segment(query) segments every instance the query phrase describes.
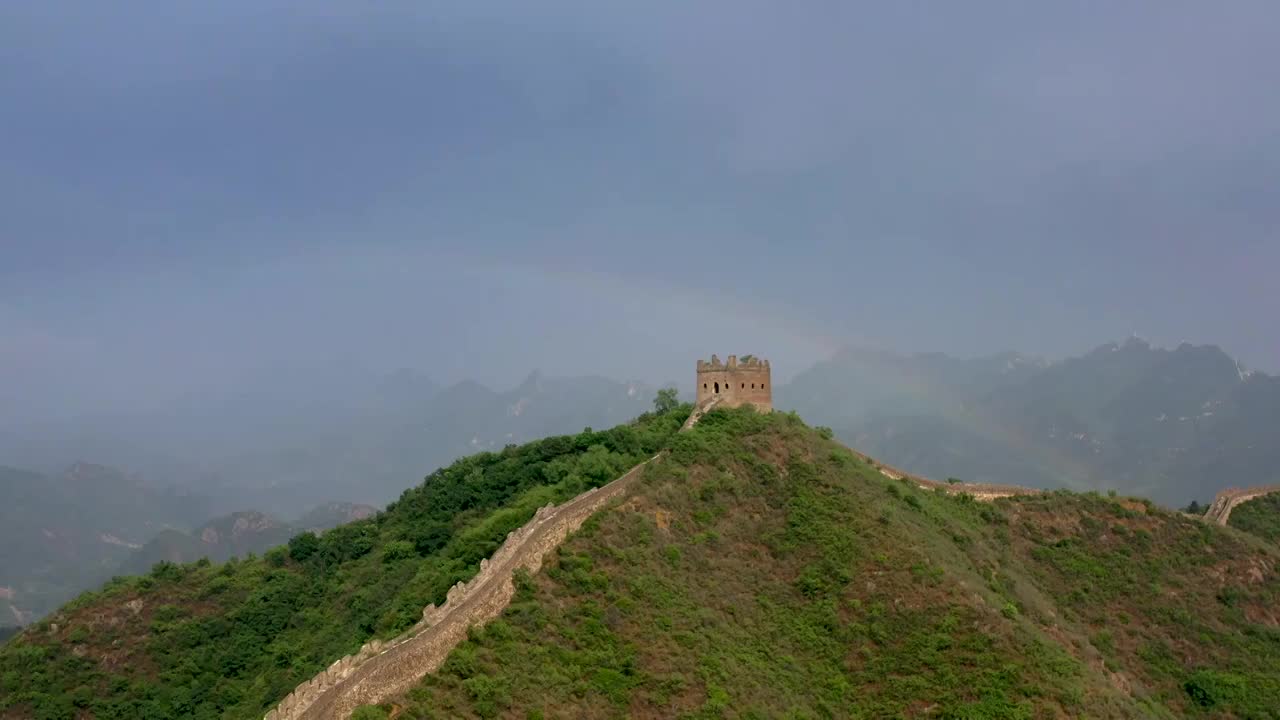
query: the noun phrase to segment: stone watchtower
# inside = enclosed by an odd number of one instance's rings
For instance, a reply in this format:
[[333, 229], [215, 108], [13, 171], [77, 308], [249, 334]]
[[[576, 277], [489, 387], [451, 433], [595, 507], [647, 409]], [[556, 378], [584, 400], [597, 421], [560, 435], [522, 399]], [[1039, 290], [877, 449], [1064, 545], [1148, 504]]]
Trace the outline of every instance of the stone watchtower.
[[697, 407], [716, 398], [720, 398], [719, 407], [735, 407], [749, 403], [762, 412], [772, 411], [770, 366], [768, 361], [748, 355], [739, 360], [735, 355], [729, 355], [727, 363], [722, 363], [715, 354], [710, 361], [697, 360]]

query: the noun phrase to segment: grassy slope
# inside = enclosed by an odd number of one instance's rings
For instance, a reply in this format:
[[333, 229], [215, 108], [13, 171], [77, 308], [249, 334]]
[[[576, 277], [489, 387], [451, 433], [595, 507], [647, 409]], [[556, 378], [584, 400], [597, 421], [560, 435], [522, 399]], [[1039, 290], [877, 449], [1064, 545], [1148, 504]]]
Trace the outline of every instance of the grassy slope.
[[522, 580], [517, 598], [504, 615], [455, 650], [443, 669], [397, 703], [402, 717], [949, 717], [953, 718], [1136, 717], [1280, 717], [1280, 633], [1277, 629], [1277, 554], [1241, 536], [1136, 502], [1089, 495], [1054, 494], [987, 505], [922, 491], [885, 478], [791, 416], [714, 412], [692, 433], [677, 437], [672, 457], [648, 471], [638, 492], [621, 507], [593, 518], [535, 578]]
[[481, 559], [491, 555], [508, 532], [527, 522], [538, 506], [568, 499], [590, 486], [604, 484], [667, 444], [691, 408], [687, 407], [610, 430], [555, 438], [467, 458], [433, 474], [374, 518], [347, 524], [317, 537], [306, 533], [260, 557], [223, 563], [159, 564], [148, 576], [116, 579], [98, 592], [88, 592], [0, 648], [0, 717], [73, 718], [257, 718], [295, 686], [372, 637], [390, 638], [416, 621], [427, 602], [441, 603], [449, 586], [474, 574]]
[[1274, 543], [1280, 544], [1280, 492], [1269, 494], [1243, 503], [1234, 509], [1228, 519], [1228, 524], [1232, 527], [1248, 532]]
[[390, 637], [414, 621], [422, 604], [438, 600], [538, 506], [606, 481], [661, 446], [672, 445], [672, 456], [654, 467], [620, 511], [599, 514], [534, 578], [526, 579], [509, 611], [454, 652], [444, 669], [400, 702], [403, 717], [896, 717], [1014, 718], [1067, 717], [1276, 717], [1280, 706], [1277, 550], [1234, 530], [1212, 527], [1132, 501], [1087, 495], [1054, 494], [987, 505], [927, 492], [886, 478], [792, 416], [715, 411], [692, 433], [673, 435], [683, 415], [674, 413], [614, 430], [549, 440], [464, 460], [433, 475], [378, 516], [255, 558], [222, 565], [159, 566], [149, 577], [122, 580], [81, 598], [0, 649], [0, 717], [256, 718], [297, 683], [372, 636]]

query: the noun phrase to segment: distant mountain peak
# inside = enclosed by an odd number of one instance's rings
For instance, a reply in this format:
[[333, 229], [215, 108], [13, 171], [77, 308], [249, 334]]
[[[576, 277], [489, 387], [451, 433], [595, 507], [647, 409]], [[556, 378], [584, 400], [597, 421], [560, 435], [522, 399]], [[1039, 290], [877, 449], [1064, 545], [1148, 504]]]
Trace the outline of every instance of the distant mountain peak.
[[517, 388], [517, 392], [534, 393], [543, 391], [544, 375], [540, 369], [533, 369]]
[[94, 463], [82, 460], [78, 460], [69, 467], [66, 471], [67, 476], [73, 478], [82, 478], [88, 476], [94, 476], [109, 475], [115, 477], [123, 477], [124, 473], [117, 469], [106, 465]]

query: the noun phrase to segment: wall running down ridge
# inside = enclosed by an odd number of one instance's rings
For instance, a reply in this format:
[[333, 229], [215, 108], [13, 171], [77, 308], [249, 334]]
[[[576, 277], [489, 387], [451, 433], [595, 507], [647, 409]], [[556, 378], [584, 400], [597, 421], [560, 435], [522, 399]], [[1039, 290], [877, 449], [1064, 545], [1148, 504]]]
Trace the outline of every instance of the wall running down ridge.
[[540, 569], [544, 555], [555, 548], [586, 519], [619, 496], [659, 455], [638, 465], [619, 478], [602, 487], [592, 489], [559, 506], [540, 507], [530, 522], [509, 534], [503, 545], [489, 559], [481, 561], [480, 570], [470, 581], [450, 588], [443, 606], [427, 605], [421, 621], [405, 634], [385, 643], [371, 641], [356, 654], [342, 658], [297, 689], [265, 716], [265, 720], [313, 720], [348, 717], [359, 705], [374, 704], [411, 689], [423, 676], [438, 669], [454, 647], [466, 637], [469, 626], [480, 625], [498, 616], [514, 595], [513, 574], [519, 568], [534, 574]]
[[[541, 507], [530, 522], [509, 534], [501, 547], [488, 560], [483, 560], [475, 577], [450, 589], [442, 606], [427, 605], [420, 622], [401, 636], [387, 642], [372, 640], [354, 654], [340, 659], [292, 692], [278, 706], [266, 714], [264, 720], [325, 720], [348, 717], [358, 706], [378, 703], [413, 688], [423, 676], [437, 670], [472, 625], [481, 625], [498, 616], [514, 596], [513, 573], [519, 568], [535, 574], [541, 567], [544, 555], [557, 547], [589, 517], [622, 495], [648, 464], [662, 458], [661, 453], [604, 486], [590, 490], [561, 505]], [[1039, 492], [1025, 488], [943, 484], [878, 464], [883, 475], [896, 479], [905, 477], [919, 485], [954, 492], [969, 492], [982, 499]], [[690, 430], [704, 414], [723, 402], [724, 398], [712, 398], [696, 407], [680, 431]], [[872, 463], [870, 457], [854, 452]]]
[[963, 482], [957, 483], [943, 483], [910, 473], [880, 462], [862, 452], [848, 448], [854, 455], [876, 467], [882, 475], [894, 480], [907, 480], [922, 489], [940, 491], [955, 494], [961, 493], [971, 495], [977, 500], [987, 502], [1006, 497], [1041, 494], [1043, 490], [1018, 486]]
[[1250, 500], [1273, 493], [1280, 492], [1280, 485], [1270, 485], [1244, 489], [1232, 488], [1224, 490], [1217, 494], [1204, 516], [1204, 520], [1221, 525], [1226, 525], [1232, 511], [1239, 505]]
[[[438, 669], [472, 625], [481, 625], [498, 616], [514, 596], [513, 573], [520, 568], [534, 574], [540, 569], [544, 555], [557, 547], [589, 517], [620, 496], [648, 465], [662, 457], [662, 452], [600, 488], [593, 488], [559, 506], [549, 505], [539, 509], [527, 524], [511, 533], [490, 559], [482, 560], [479, 571], [469, 582], [460, 582], [448, 591], [445, 603], [438, 608], [431, 604], [424, 608], [422, 618], [411, 630], [388, 642], [374, 640], [364, 645], [357, 653], [342, 658], [310, 680], [300, 685], [266, 716], [263, 720], [324, 720], [348, 717], [358, 706], [377, 703], [409, 690], [424, 676]], [[697, 407], [680, 430], [686, 431], [720, 401], [716, 399]]]
[[[411, 689], [424, 676], [438, 669], [472, 625], [481, 625], [499, 615], [514, 596], [513, 573], [519, 568], [535, 574], [541, 567], [544, 555], [557, 547], [595, 513], [621, 496], [650, 463], [657, 461], [666, 453], [660, 453], [602, 487], [591, 489], [559, 506], [549, 505], [539, 509], [527, 524], [511, 533], [491, 558], [482, 561], [474, 579], [450, 588], [444, 605], [424, 607], [421, 621], [406, 633], [386, 643], [374, 640], [301, 685], [266, 715], [264, 720], [326, 720], [348, 717], [358, 706], [380, 702]], [[1044, 491], [1024, 487], [963, 483], [941, 483], [888, 466], [854, 450], [856, 456], [875, 465], [883, 475], [892, 479], [904, 479], [926, 489], [969, 494], [984, 502], [1011, 496], [1037, 494]], [[1243, 490], [1233, 489], [1220, 492], [1203, 518], [1207, 521], [1225, 525], [1232, 509], [1245, 501], [1280, 490], [1280, 484]], [[725, 400], [714, 397], [697, 406], [680, 431], [691, 429], [704, 414]]]
[[[604, 486], [590, 490], [561, 505], [541, 507], [530, 522], [510, 534], [490, 559], [483, 560], [474, 579], [451, 588], [442, 607], [426, 606], [421, 621], [410, 630], [389, 642], [371, 641], [353, 655], [345, 656], [295, 690], [266, 715], [264, 720], [324, 720], [347, 717], [357, 706], [377, 703], [410, 689], [425, 675], [440, 668], [450, 651], [465, 637], [470, 626], [485, 623], [500, 614], [515, 593], [512, 578], [516, 568], [535, 573], [540, 569], [544, 555], [557, 547], [590, 516], [622, 495], [648, 464], [662, 457], [661, 453]], [[886, 478], [907, 480], [922, 488], [973, 495], [977, 500], [990, 501], [1003, 497], [1037, 494], [1044, 491], [1030, 488], [969, 483], [941, 483], [888, 466], [854, 450], [856, 456], [875, 465]], [[1280, 484], [1246, 489], [1231, 489], [1220, 492], [1202, 519], [1225, 526], [1232, 510], [1243, 502], [1280, 490]], [[722, 402], [724, 398], [713, 398], [697, 406], [681, 430], [689, 430], [707, 412]]]

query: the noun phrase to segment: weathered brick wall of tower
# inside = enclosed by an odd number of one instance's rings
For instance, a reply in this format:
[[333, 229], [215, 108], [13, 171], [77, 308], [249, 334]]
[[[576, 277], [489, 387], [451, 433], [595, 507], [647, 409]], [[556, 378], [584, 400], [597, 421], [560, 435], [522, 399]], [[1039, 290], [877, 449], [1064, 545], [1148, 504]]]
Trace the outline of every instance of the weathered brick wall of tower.
[[720, 407], [734, 407], [750, 403], [761, 411], [772, 411], [770, 366], [769, 361], [745, 355], [741, 360], [731, 354], [725, 364], [715, 355], [708, 361], [699, 360], [697, 364], [697, 402], [699, 406], [717, 397], [721, 399]]

